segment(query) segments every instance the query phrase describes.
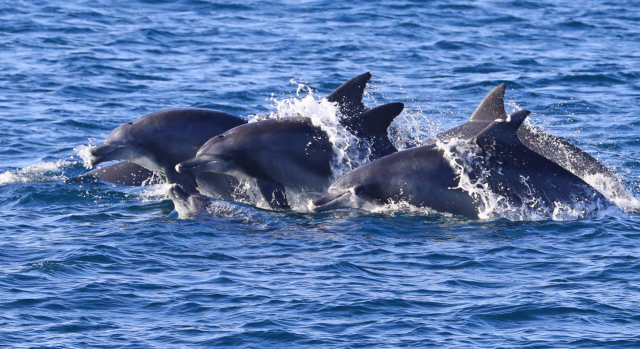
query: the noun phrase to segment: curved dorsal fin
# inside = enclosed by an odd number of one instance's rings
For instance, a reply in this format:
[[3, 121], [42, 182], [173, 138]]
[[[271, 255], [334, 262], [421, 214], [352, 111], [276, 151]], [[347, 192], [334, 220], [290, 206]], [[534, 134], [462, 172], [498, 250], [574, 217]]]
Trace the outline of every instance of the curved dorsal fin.
[[489, 92], [474, 112], [468, 121], [492, 121], [498, 119], [506, 119], [507, 115], [504, 106], [504, 96], [506, 88], [506, 84], [502, 83]]
[[480, 147], [484, 147], [485, 145], [498, 144], [496, 143], [511, 145], [518, 144], [522, 144], [516, 133], [518, 129], [531, 112], [526, 110], [525, 110], [522, 110], [511, 113], [507, 119], [497, 119], [476, 136], [476, 142]]
[[358, 115], [350, 118], [344, 118], [340, 120], [341, 124], [354, 135], [361, 139], [371, 142], [371, 153], [369, 159], [372, 160], [388, 155], [397, 151], [395, 147], [389, 139], [387, 129], [393, 121], [402, 111], [404, 107], [404, 103], [391, 103], [373, 108]]
[[347, 128], [350, 132], [359, 137], [376, 136], [387, 136], [387, 129], [393, 121], [402, 111], [404, 107], [404, 103], [390, 103], [384, 105], [378, 106], [356, 116], [339, 120], [341, 124]]
[[364, 90], [368, 81], [371, 79], [371, 73], [368, 72], [355, 77], [341, 85], [328, 96], [326, 98], [329, 102], [338, 102], [342, 114], [347, 117], [359, 114], [365, 111], [366, 109], [362, 101]]

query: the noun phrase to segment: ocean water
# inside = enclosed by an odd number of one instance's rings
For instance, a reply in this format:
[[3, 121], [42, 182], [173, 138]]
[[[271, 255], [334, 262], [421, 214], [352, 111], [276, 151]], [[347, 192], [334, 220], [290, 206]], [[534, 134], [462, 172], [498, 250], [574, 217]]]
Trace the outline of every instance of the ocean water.
[[490, 88], [507, 83], [507, 110], [532, 110], [529, 123], [579, 146], [614, 170], [633, 196], [640, 197], [640, 4], [635, 1], [320, 1], [0, 1], [0, 348], [340, 347], [535, 348], [640, 348], [640, 215], [628, 207], [583, 219], [552, 220], [469, 219], [425, 211], [342, 211], [319, 214], [274, 212], [243, 204], [217, 202], [209, 218], [180, 220], [162, 185], [130, 188], [101, 183], [69, 183], [64, 180], [87, 171], [81, 156], [88, 146], [99, 144], [114, 127], [150, 112], [175, 107], [213, 108], [249, 118], [274, 112], [284, 103], [304, 99], [311, 88], [316, 99], [326, 95], [346, 80], [368, 71], [374, 72], [364, 103], [369, 107], [392, 102], [405, 102], [405, 112], [392, 124], [393, 137], [418, 143], [436, 133], [465, 122]]

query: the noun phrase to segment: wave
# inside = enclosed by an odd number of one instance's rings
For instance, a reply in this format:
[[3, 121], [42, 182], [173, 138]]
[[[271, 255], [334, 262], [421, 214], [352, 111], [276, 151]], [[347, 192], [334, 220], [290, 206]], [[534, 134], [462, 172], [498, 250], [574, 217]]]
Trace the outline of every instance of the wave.
[[63, 172], [64, 169], [78, 164], [78, 161], [72, 161], [59, 160], [52, 162], [42, 162], [27, 166], [14, 172], [8, 171], [4, 173], [0, 174], [0, 185], [21, 182], [43, 182], [57, 180], [64, 180], [66, 177]]

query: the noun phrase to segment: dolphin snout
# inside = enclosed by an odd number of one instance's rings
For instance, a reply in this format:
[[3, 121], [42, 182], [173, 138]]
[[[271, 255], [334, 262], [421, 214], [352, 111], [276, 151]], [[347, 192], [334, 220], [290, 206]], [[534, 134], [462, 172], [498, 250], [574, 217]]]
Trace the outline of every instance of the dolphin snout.
[[177, 184], [173, 183], [172, 185], [171, 183], [168, 189], [168, 193], [171, 199], [174, 201], [178, 200], [183, 201], [188, 201], [189, 194], [181, 187]]
[[339, 191], [326, 193], [326, 194], [309, 202], [308, 209], [313, 212], [321, 212], [338, 209], [345, 208], [355, 208], [351, 199], [352, 198], [352, 194], [350, 190], [341, 190]]
[[180, 173], [189, 173], [210, 172], [214, 172], [223, 173], [229, 167], [229, 162], [219, 158], [212, 156], [199, 156], [178, 164], [175, 167], [176, 171]]
[[201, 159], [197, 158], [194, 158], [183, 162], [176, 165], [175, 168], [178, 173], [185, 173], [200, 172], [204, 169], [199, 169], [199, 167], [208, 163], [208, 161], [206, 160]]
[[114, 160], [118, 160], [112, 156], [114, 152], [120, 149], [124, 148], [124, 146], [118, 145], [105, 144], [91, 149], [89, 154], [93, 157], [90, 161], [90, 165], [93, 166], [106, 161]]

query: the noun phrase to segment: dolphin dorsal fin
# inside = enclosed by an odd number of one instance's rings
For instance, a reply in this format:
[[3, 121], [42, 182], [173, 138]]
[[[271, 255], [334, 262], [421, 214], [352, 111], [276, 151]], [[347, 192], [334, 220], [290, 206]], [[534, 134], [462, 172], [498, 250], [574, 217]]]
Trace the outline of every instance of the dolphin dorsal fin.
[[365, 112], [353, 117], [341, 120], [342, 125], [346, 127], [350, 132], [359, 137], [363, 138], [372, 137], [387, 136], [387, 130], [392, 122], [402, 111], [404, 107], [404, 103], [389, 103], [371, 109]]
[[365, 111], [366, 109], [362, 101], [364, 90], [371, 77], [371, 73], [368, 72], [355, 77], [341, 85], [328, 96], [325, 98], [330, 102], [334, 102], [338, 103], [342, 114], [347, 117], [359, 114]]
[[506, 88], [506, 84], [502, 83], [489, 92], [474, 112], [468, 121], [492, 121], [498, 119], [505, 119], [508, 117], [504, 107], [504, 97]]
[[498, 143], [511, 145], [518, 144], [522, 144], [516, 133], [518, 129], [531, 112], [526, 110], [521, 110], [511, 113], [507, 119], [497, 119], [476, 136], [476, 142], [480, 147], [484, 147], [486, 145]]

